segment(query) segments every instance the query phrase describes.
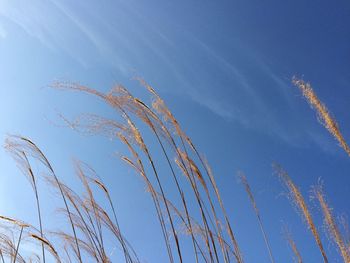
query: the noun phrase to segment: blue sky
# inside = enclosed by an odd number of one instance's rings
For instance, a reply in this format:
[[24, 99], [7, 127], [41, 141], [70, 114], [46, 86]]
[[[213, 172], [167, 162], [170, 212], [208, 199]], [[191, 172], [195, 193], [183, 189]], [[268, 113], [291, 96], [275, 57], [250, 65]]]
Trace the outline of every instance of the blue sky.
[[[271, 163], [276, 161], [282, 164], [308, 197], [309, 187], [321, 177], [336, 213], [349, 213], [348, 198], [350, 182], [347, 172], [350, 160], [333, 139], [317, 121], [314, 113], [291, 83], [293, 75], [300, 76], [311, 83], [319, 96], [335, 115], [346, 138], [350, 138], [350, 114], [347, 107], [350, 99], [350, 47], [350, 4], [346, 1], [260, 1], [256, 0], [204, 1], [135, 1], [55, 1], [0, 1], [0, 129], [1, 137], [14, 133], [30, 137], [44, 150], [65, 181], [75, 184], [71, 162], [72, 156], [81, 159], [92, 165], [110, 186], [120, 211], [121, 224], [142, 258], [150, 262], [160, 262], [165, 255], [155, 255], [154, 249], [163, 248], [160, 241], [145, 244], [145, 240], [157, 229], [153, 208], [142, 181], [114, 157], [120, 145], [110, 143], [106, 138], [84, 136], [67, 128], [59, 127], [60, 121], [57, 112], [72, 117], [84, 112], [94, 112], [110, 116], [113, 112], [95, 99], [77, 94], [53, 90], [47, 87], [56, 80], [79, 82], [105, 92], [117, 83], [123, 84], [139, 96], [145, 96], [138, 84], [132, 77], [141, 76], [159, 92], [198, 147], [209, 159], [220, 185], [247, 262], [269, 261], [252, 209], [241, 185], [237, 184], [235, 175], [238, 170], [245, 171], [257, 198], [275, 255], [279, 262], [289, 262], [291, 254], [281, 235], [282, 222], [289, 223], [306, 262], [317, 262], [321, 259], [309, 233], [305, 234], [305, 227], [282, 193], [283, 189], [272, 172]], [[0, 152], [0, 213], [34, 219], [30, 212], [33, 205], [29, 186], [5, 151]], [[337, 263], [333, 244], [324, 237], [329, 252]], [[320, 215], [318, 208], [313, 206], [314, 215]]]

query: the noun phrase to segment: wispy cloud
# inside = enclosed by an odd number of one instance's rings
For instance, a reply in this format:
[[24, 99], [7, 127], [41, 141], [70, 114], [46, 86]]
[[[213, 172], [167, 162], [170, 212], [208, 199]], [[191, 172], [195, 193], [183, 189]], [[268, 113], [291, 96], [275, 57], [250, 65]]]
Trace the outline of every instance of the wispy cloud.
[[[161, 27], [127, 2], [113, 2], [111, 7], [85, 2], [52, 0], [48, 1], [33, 0], [30, 4], [19, 0], [0, 0], [0, 15], [18, 25], [29, 35], [35, 38], [53, 52], [62, 51], [79, 63], [84, 68], [99, 65], [126, 76], [141, 75], [164, 92], [176, 92], [189, 97], [194, 101], [227, 121], [234, 121], [250, 129], [267, 134], [294, 146], [305, 145], [305, 140], [318, 144], [323, 140], [310, 138], [310, 133], [300, 128], [298, 116], [301, 112], [293, 108], [293, 92], [289, 81], [291, 76], [282, 76], [254, 50], [251, 50], [237, 40], [232, 40], [232, 51], [229, 58], [216, 47], [209, 45], [209, 41], [198, 38], [192, 33], [169, 22], [166, 27]], [[0, 26], [0, 37], [6, 37], [6, 31]]]
[[86, 40], [93, 45], [94, 49], [104, 60], [106, 62], [115, 67], [116, 69], [125, 74], [129, 73], [130, 68], [125, 60], [122, 59], [120, 50], [126, 50], [129, 44], [125, 38], [117, 34], [108, 22], [104, 20], [103, 14], [96, 15], [95, 8], [91, 8], [95, 12], [90, 12], [81, 8], [86, 12], [81, 12], [80, 8], [76, 9], [70, 7], [68, 3], [65, 4], [61, 1], [50, 0], [55, 6], [70, 22], [79, 32], [83, 34]]
[[2, 25], [0, 23], [0, 38], [6, 38], [7, 34], [7, 33]]
[[[22, 28], [28, 35], [37, 39], [46, 47], [53, 51], [57, 51], [58, 49], [62, 49], [69, 53], [72, 53], [68, 46], [69, 40], [67, 37], [68, 32], [64, 28], [67, 24], [65, 17], [61, 14], [55, 11], [54, 6], [48, 1], [41, 1], [33, 0], [30, 4], [22, 1], [4, 1], [6, 0], [0, 2], [0, 15], [8, 19]], [[79, 60], [81, 59], [75, 55], [74, 57]]]
[[[256, 51], [243, 48], [241, 43], [236, 43], [240, 48], [240, 54], [249, 65], [249, 70], [246, 69], [244, 63], [240, 64], [227, 60], [213, 48], [208, 46], [205, 42], [195, 38], [192, 36], [187, 37], [192, 41], [194, 50], [201, 50], [210, 66], [203, 70], [201, 75], [203, 86], [199, 88], [190, 85], [186, 82], [187, 92], [193, 100], [227, 121], [236, 121], [245, 127], [270, 136], [275, 139], [282, 141], [290, 146], [300, 148], [316, 146], [326, 153], [334, 154], [334, 149], [329, 138], [325, 137], [322, 132], [322, 128], [318, 127], [317, 122], [308, 124], [300, 117], [303, 113], [302, 110], [296, 108], [296, 97], [298, 93], [291, 83], [292, 76], [278, 74]], [[218, 77], [217, 69], [220, 69], [219, 79], [226, 79], [222, 86], [219, 82], [213, 84], [212, 78]]]
[[[27, 34], [39, 40], [46, 47], [53, 51], [63, 51], [68, 55], [79, 63], [82, 67], [88, 67], [99, 61], [101, 62], [101, 57], [108, 51], [106, 41], [98, 34], [99, 28], [93, 29], [88, 22], [90, 18], [83, 12], [82, 17], [74, 13], [71, 9], [66, 7], [63, 2], [34, 0], [30, 3], [22, 1], [10, 1], [2, 0], [0, 3], [0, 16], [5, 17], [22, 28]], [[112, 59], [117, 60], [116, 55]]]

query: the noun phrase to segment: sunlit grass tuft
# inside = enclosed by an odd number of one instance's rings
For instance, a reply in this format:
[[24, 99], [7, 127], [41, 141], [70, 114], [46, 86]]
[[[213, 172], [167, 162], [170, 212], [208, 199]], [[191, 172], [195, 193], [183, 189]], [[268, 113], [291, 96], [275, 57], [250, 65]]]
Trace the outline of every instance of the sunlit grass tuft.
[[[111, 119], [96, 115], [84, 115], [72, 121], [60, 116], [70, 127], [84, 133], [97, 134], [106, 134], [126, 146], [127, 152], [120, 154], [121, 160], [127, 164], [144, 182], [154, 206], [153, 212], [159, 223], [159, 229], [163, 238], [164, 250], [167, 254], [169, 262], [202, 262], [211, 263], [246, 262], [241, 251], [241, 245], [234, 231], [233, 214], [227, 212], [214, 175], [206, 159], [201, 155], [192, 141], [186, 134], [173, 114], [153, 88], [144, 81], [138, 80], [152, 99], [152, 103], [148, 104], [135, 97], [124, 87], [119, 85], [105, 93], [74, 83], [57, 83], [53, 85], [56, 89], [76, 91], [97, 97], [116, 111], [116, 117]], [[8, 136], [5, 147], [12, 155], [31, 184], [38, 215], [38, 223], [27, 224], [7, 216], [0, 216], [0, 221], [7, 225], [0, 230], [0, 258], [1, 262], [28, 262], [34, 259], [38, 262], [52, 261], [61, 262], [114, 262], [113, 254], [108, 243], [112, 242], [126, 263], [144, 262], [124, 235], [122, 223], [118, 221], [118, 212], [113, 201], [113, 195], [103, 181], [89, 165], [80, 161], [74, 161], [75, 172], [81, 183], [82, 192], [77, 192], [62, 181], [45, 155], [33, 141], [25, 137], [17, 136]], [[45, 230], [40, 203], [41, 197], [37, 182], [38, 178], [44, 179], [48, 185], [59, 193], [63, 206], [59, 210], [67, 219], [69, 229]], [[298, 209], [316, 243], [324, 262], [328, 262], [325, 248], [309, 207], [301, 192], [286, 172], [279, 165], [275, 165], [274, 169], [287, 189], [290, 198]], [[350, 155], [350, 151], [340, 131], [336, 122], [308, 84], [295, 78], [292, 82], [298, 86], [312, 107], [315, 108], [325, 126], [339, 142], [343, 149]], [[315, 188], [314, 192], [321, 208], [330, 233], [338, 247], [340, 255], [346, 263], [350, 261], [348, 245], [338, 228], [333, 214], [320, 188]], [[271, 248], [256, 199], [245, 175], [241, 172], [239, 176], [254, 210], [271, 263], [279, 261], [273, 256]], [[302, 262], [301, 254], [290, 232], [285, 237], [298, 262]], [[23, 241], [39, 244], [41, 253], [34, 249], [29, 256], [21, 251]], [[33, 162], [42, 164], [47, 170], [46, 176], [36, 173], [32, 167]], [[96, 196], [97, 192], [102, 193], [105, 200], [100, 204]], [[164, 158], [155, 158], [157, 150]], [[167, 172], [160, 171], [160, 167], [167, 167]], [[152, 144], [148, 135], [150, 131], [153, 138]], [[254, 245], [246, 250], [254, 252]]]

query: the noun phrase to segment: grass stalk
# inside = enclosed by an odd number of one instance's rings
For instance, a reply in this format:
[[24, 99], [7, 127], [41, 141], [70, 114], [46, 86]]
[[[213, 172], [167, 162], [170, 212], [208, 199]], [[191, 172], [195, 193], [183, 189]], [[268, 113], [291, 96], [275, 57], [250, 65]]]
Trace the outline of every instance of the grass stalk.
[[253, 194], [250, 186], [246, 177], [243, 173], [244, 172], [240, 172], [239, 171], [238, 176], [244, 186], [250, 201], [252, 205], [256, 216], [258, 220], [259, 226], [263, 236], [266, 247], [267, 248], [271, 263], [274, 263], [275, 261], [272, 252], [270, 244], [265, 230], [263, 225], [259, 209], [258, 208]]
[[278, 164], [274, 164], [273, 166], [275, 171], [277, 174], [281, 179], [288, 189], [292, 200], [294, 202], [301, 212], [302, 218], [305, 220], [307, 225], [311, 232], [318, 246], [323, 258], [324, 263], [328, 263], [328, 259], [323, 245], [319, 234], [311, 214], [303, 197], [300, 191], [296, 185], [293, 182], [286, 171], [279, 165]]
[[314, 108], [318, 115], [320, 121], [326, 128], [330, 133], [338, 142], [345, 152], [350, 156], [350, 148], [344, 138], [341, 132], [337, 121], [333, 118], [331, 114], [325, 105], [320, 100], [312, 88], [310, 84], [303, 81], [294, 77], [293, 80], [293, 84], [297, 86], [301, 91], [303, 95], [309, 103], [312, 108]]
[[324, 216], [325, 222], [330, 234], [334, 240], [337, 245], [343, 259], [345, 263], [346, 263], [350, 262], [350, 255], [342, 236], [336, 223], [333, 215], [332, 210], [328, 204], [325, 197], [321, 186], [320, 185], [314, 188], [314, 193], [316, 197], [319, 202]]

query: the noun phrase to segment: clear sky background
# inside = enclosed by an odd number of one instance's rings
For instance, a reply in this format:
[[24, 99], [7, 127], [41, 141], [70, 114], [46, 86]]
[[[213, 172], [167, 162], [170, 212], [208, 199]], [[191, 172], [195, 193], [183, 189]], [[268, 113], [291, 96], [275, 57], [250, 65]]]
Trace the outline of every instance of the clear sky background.
[[[214, 171], [230, 214], [246, 262], [268, 262], [268, 255], [248, 198], [235, 176], [238, 170], [245, 171], [257, 199], [277, 262], [291, 262], [292, 253], [281, 235], [281, 226], [287, 222], [306, 262], [320, 262], [321, 258], [312, 238], [286, 198], [282, 195], [283, 189], [271, 170], [271, 162], [276, 161], [283, 165], [307, 197], [312, 184], [322, 178], [326, 191], [336, 214], [349, 214], [350, 179], [349, 175], [350, 159], [321, 125], [297, 89], [290, 84], [294, 74], [310, 81], [317, 93], [336, 117], [346, 138], [350, 140], [350, 43], [350, 4], [347, 0], [331, 1], [224, 0], [217, 1], [195, 0], [161, 1], [157, 0], [141, 1], [132, 0], [124, 1], [40, 1], [0, 0], [0, 133], [3, 140], [7, 134], [21, 134], [29, 137], [41, 147], [65, 182], [76, 184], [71, 158], [79, 158], [93, 166], [111, 189], [118, 208], [121, 226], [141, 257], [149, 262], [164, 262], [166, 257], [150, 196], [146, 193], [143, 182], [115, 157], [119, 145], [102, 137], [84, 136], [57, 124], [62, 124], [56, 113], [62, 113], [70, 117], [86, 112], [111, 115], [112, 111], [97, 100], [80, 94], [53, 90], [47, 87], [56, 80], [78, 82], [106, 92], [116, 83], [123, 84], [136, 94], [144, 94], [136, 81], [130, 80], [135, 76], [141, 76], [159, 92], [202, 153], [206, 155]], [[30, 186], [7, 153], [0, 150], [0, 213], [35, 221], [36, 215], [32, 213], [35, 205]], [[330, 241], [322, 235], [332, 262], [340, 262]], [[43, 192], [45, 207], [52, 207], [52, 192]], [[43, 215], [48, 225], [53, 225], [51, 213]], [[314, 204], [311, 209], [319, 219], [320, 210]]]

